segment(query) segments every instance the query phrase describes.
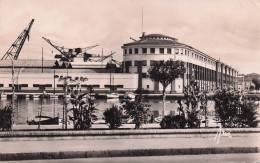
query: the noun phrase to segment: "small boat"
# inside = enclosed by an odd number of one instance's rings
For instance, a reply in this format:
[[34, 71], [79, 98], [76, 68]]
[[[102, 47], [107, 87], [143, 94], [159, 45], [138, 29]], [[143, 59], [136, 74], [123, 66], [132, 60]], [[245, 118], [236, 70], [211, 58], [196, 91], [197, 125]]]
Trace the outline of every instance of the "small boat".
[[59, 117], [55, 117], [43, 116], [38, 115], [38, 116], [33, 117], [27, 120], [27, 124], [30, 125], [38, 125], [40, 122], [40, 125], [58, 125], [59, 123]]
[[110, 93], [106, 94], [106, 95], [108, 99], [115, 98], [119, 98], [119, 94], [117, 93]]
[[133, 92], [127, 92], [124, 94], [124, 98], [129, 99], [135, 99], [135, 95], [136, 96]]

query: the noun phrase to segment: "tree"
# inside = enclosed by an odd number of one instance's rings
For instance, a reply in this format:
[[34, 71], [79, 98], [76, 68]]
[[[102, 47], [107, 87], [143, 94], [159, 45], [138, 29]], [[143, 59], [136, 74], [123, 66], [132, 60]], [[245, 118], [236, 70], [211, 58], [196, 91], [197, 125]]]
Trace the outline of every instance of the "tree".
[[12, 125], [13, 121], [12, 118], [13, 110], [11, 105], [8, 105], [6, 106], [2, 109], [0, 109], [0, 129], [5, 130], [10, 130], [12, 129]]
[[253, 78], [252, 81], [252, 83], [256, 84], [255, 85], [255, 89], [258, 90], [259, 90], [260, 86], [260, 80], [257, 78]]
[[147, 122], [148, 121], [150, 105], [143, 102], [143, 98], [142, 94], [138, 95], [137, 94], [135, 101], [130, 101], [129, 99], [123, 100], [123, 102], [122, 106], [125, 110], [127, 115], [129, 115], [132, 119], [133, 117], [133, 121], [135, 124], [135, 129], [140, 129], [142, 124]]
[[257, 111], [258, 105], [255, 104], [254, 101], [248, 101], [241, 92], [238, 91], [230, 88], [227, 89], [219, 90], [218, 89], [213, 98], [215, 102], [216, 119], [217, 118], [219, 118], [223, 127], [256, 127], [258, 122], [257, 119]]
[[186, 68], [184, 66], [184, 62], [177, 60], [178, 61], [173, 61], [171, 58], [170, 60], [164, 61], [159, 61], [155, 63], [155, 65], [148, 70], [149, 76], [151, 80], [162, 84], [163, 88], [163, 115], [164, 117], [166, 113], [166, 109], [165, 102], [166, 96], [165, 91], [168, 85], [172, 83], [176, 78], [183, 77], [184, 73], [186, 72]]
[[215, 103], [216, 118], [219, 119], [220, 119], [222, 127], [236, 127], [237, 113], [239, 111], [241, 104], [241, 100], [242, 96], [241, 96], [240, 92], [237, 91], [232, 89], [226, 89], [220, 90], [221, 89], [217, 90], [214, 96], [213, 95], [213, 99]]

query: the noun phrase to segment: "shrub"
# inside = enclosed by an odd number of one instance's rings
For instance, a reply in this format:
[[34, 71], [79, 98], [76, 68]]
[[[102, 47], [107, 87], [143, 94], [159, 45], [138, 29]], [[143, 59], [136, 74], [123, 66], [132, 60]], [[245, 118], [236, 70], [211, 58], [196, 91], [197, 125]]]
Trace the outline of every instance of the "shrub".
[[256, 127], [258, 122], [257, 123], [256, 117], [257, 119], [257, 114], [256, 110], [257, 106], [253, 101], [249, 101], [245, 99], [244, 95], [239, 91], [229, 88], [230, 89], [217, 90], [213, 98], [215, 102], [216, 119], [217, 118], [219, 118], [223, 127]]
[[143, 123], [147, 123], [149, 115], [149, 113], [150, 105], [147, 104], [142, 101], [142, 95], [137, 95], [137, 96], [135, 100], [136, 101], [124, 100], [122, 105], [125, 110], [128, 116], [129, 115], [132, 119], [133, 117], [133, 121], [135, 124], [135, 129], [139, 129]]
[[240, 98], [241, 96], [239, 92], [235, 90], [229, 89], [224, 89], [222, 90], [217, 90], [213, 97], [213, 99], [215, 102], [215, 109], [217, 118], [219, 118], [223, 127], [236, 127], [236, 121], [237, 117], [236, 117], [238, 109], [239, 109], [241, 105]]
[[87, 94], [88, 93], [81, 94], [76, 90], [72, 93], [71, 98], [72, 96], [71, 100], [70, 100], [73, 107], [71, 110], [73, 111], [73, 117], [70, 117], [70, 120], [72, 120], [74, 125], [74, 129], [79, 130], [83, 130], [90, 129], [92, 125], [93, 121], [97, 119], [97, 117], [95, 114], [96, 110], [97, 110], [94, 105], [95, 103], [95, 99], [92, 97], [88, 95], [87, 100], [83, 100], [83, 96]]
[[123, 110], [122, 108], [117, 106], [118, 105], [114, 105], [111, 107], [106, 109], [104, 113], [103, 114], [105, 117], [105, 122], [108, 123], [109, 123], [109, 128], [111, 129], [115, 129], [121, 126], [122, 120], [122, 116]]
[[172, 116], [168, 115], [164, 117], [160, 123], [161, 128], [166, 129], [174, 129], [185, 128], [185, 127], [187, 123], [187, 122], [184, 116], [180, 115]]
[[201, 96], [206, 94], [202, 94], [199, 90], [199, 88], [196, 82], [195, 81], [191, 81], [189, 86], [185, 87], [184, 88], [184, 99], [186, 107], [187, 121], [189, 129], [190, 128], [196, 128], [200, 127], [200, 121], [198, 117], [199, 113], [203, 110], [201, 109], [207, 109], [203, 107], [201, 108], [198, 107], [199, 102], [202, 100]]
[[259, 105], [254, 103], [255, 102], [249, 101], [245, 101], [241, 106], [241, 113], [239, 114], [238, 115], [239, 122], [241, 127], [257, 127], [258, 121], [256, 120], [257, 118], [257, 114], [258, 116], [256, 109], [257, 109]]
[[5, 109], [0, 109], [0, 129], [4, 130], [2, 131], [7, 130], [11, 130], [12, 126], [12, 115], [13, 111], [12, 110], [12, 106], [8, 105], [3, 108]]

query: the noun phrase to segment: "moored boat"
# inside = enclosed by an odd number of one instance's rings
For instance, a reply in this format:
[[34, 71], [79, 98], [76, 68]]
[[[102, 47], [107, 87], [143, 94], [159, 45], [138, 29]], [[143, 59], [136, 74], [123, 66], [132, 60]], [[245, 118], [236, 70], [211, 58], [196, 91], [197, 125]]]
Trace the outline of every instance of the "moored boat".
[[43, 116], [38, 115], [38, 116], [33, 117], [27, 120], [27, 124], [30, 125], [39, 125], [37, 124], [44, 125], [58, 125], [59, 123], [59, 117], [55, 117]]
[[124, 98], [129, 99], [135, 99], [135, 95], [136, 96], [133, 92], [127, 92], [124, 94]]
[[115, 98], [119, 98], [119, 94], [117, 93], [110, 93], [106, 94], [106, 95], [108, 99]]

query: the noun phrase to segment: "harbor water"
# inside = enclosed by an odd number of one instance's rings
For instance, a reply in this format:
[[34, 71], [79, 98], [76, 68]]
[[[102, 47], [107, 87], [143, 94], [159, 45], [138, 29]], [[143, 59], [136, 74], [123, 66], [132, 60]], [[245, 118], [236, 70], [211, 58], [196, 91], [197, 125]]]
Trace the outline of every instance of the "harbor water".
[[[23, 98], [21, 99], [15, 99], [15, 104], [14, 123], [17, 125], [22, 125], [27, 124], [26, 121], [30, 118], [41, 114], [41, 115], [53, 117], [58, 116], [62, 117], [63, 113], [63, 100], [54, 98], [47, 99], [33, 98], [35, 99]], [[98, 110], [96, 114], [98, 117], [98, 119], [102, 119], [103, 115], [103, 112], [108, 108], [113, 105], [121, 105], [120, 101], [122, 100], [118, 99], [98, 99], [95, 101], [95, 105]], [[146, 102], [151, 106], [150, 110], [151, 114], [154, 113], [161, 114], [162, 112], [162, 108], [163, 104], [162, 99], [148, 99]], [[168, 115], [169, 114], [178, 114], [178, 110], [177, 109], [179, 105], [177, 104], [177, 100], [166, 100], [166, 106]], [[6, 105], [11, 103], [11, 99], [0, 99], [0, 109], [4, 108]], [[208, 109], [209, 113], [213, 113], [214, 111], [214, 102], [209, 100], [208, 105]], [[72, 107], [69, 103], [68, 108], [68, 109], [72, 108]], [[67, 114], [72, 116], [72, 111]]]

